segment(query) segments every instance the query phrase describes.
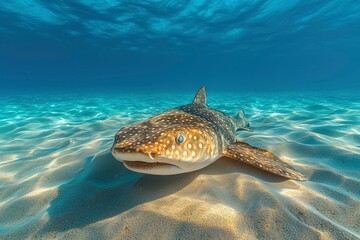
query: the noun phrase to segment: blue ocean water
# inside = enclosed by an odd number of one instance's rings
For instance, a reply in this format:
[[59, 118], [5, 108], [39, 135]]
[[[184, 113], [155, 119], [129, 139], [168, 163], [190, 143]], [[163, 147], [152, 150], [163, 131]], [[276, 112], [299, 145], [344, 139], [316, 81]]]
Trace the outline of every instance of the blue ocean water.
[[2, 91], [72, 91], [76, 89], [82, 91], [94, 90], [115, 91], [167, 91], [176, 89], [184, 91], [193, 91], [203, 85], [217, 90], [289, 90], [346, 89], [359, 88], [360, 62], [360, 28], [360, 4], [353, 0], [273, 1], [264, 0], [246, 1], [205, 1], [201, 0], [183, 1], [123, 1], [109, 0], [100, 2], [91, 0], [46, 2], [42, 0], [12, 0], [0, 2], [0, 78]]
[[[0, 3], [0, 239], [46, 238], [115, 239], [159, 239], [159, 231], [163, 239], [238, 239], [360, 239], [360, 96], [360, 3], [352, 0], [318, 0], [310, 1], [288, 0], [218, 1], [208, 0], [172, 1], [61, 0], [52, 2], [43, 0], [7, 0]], [[229, 159], [222, 159], [197, 172], [175, 176], [151, 176], [130, 172], [108, 152], [115, 133], [122, 127], [141, 121], [170, 108], [189, 103], [200, 86], [207, 86], [209, 106], [233, 115], [244, 108], [255, 131], [237, 133], [238, 139], [273, 152], [310, 178], [305, 182], [288, 181]]]

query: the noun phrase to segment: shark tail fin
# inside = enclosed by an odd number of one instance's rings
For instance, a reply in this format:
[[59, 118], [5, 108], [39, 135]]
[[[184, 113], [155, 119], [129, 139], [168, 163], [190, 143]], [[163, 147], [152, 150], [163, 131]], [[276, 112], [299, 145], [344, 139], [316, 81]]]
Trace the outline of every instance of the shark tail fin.
[[252, 132], [253, 131], [250, 127], [250, 124], [247, 118], [246, 118], [244, 110], [240, 110], [238, 114], [235, 117], [235, 123], [238, 131], [239, 130], [243, 130]]
[[193, 104], [202, 104], [206, 106], [207, 105], [206, 96], [206, 91], [205, 87], [203, 87], [199, 89], [193, 101]]

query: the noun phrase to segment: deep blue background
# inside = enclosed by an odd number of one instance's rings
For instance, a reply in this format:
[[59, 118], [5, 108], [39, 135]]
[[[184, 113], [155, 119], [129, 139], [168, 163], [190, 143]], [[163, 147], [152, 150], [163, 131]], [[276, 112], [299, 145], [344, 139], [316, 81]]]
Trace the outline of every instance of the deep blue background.
[[0, 78], [2, 90], [90, 90], [123, 91], [193, 90], [203, 85], [216, 90], [253, 90], [352, 89], [360, 86], [360, 2], [347, 0], [299, 1], [293, 0], [201, 1], [107, 1], [84, 0], [75, 1], [17, 0], [0, 1]]

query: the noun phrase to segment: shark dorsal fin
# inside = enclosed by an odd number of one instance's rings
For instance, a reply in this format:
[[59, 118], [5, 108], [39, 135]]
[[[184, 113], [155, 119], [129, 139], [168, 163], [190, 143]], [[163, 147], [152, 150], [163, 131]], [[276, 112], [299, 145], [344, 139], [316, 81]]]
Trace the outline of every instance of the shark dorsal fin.
[[193, 104], [202, 104], [206, 106], [207, 105], [206, 100], [206, 91], [205, 87], [203, 87], [199, 89], [193, 101]]

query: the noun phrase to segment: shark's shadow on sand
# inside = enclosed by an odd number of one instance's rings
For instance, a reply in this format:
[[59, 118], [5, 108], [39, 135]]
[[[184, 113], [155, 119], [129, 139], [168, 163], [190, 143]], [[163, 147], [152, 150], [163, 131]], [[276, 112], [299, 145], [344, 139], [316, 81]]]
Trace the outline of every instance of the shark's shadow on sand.
[[138, 205], [176, 192], [188, 185], [196, 175], [192, 174], [165, 176], [158, 176], [146, 175], [130, 171], [124, 167], [122, 163], [113, 158], [109, 150], [95, 156], [85, 167], [76, 178], [71, 181], [60, 186], [58, 190], [58, 196], [52, 201], [48, 210], [49, 220], [44, 229], [45, 232], [60, 231], [65, 231], [69, 229], [82, 227], [100, 220], [110, 218]]
[[[184, 174], [165, 176], [160, 176], [146, 175], [130, 171], [124, 167], [122, 163], [113, 158], [109, 150], [95, 156], [78, 175], [75, 179], [60, 186], [58, 190], [58, 196], [50, 204], [48, 210], [49, 220], [42, 230], [44, 233], [49, 232], [58, 231], [62, 232], [75, 228], [80, 228], [89, 224], [118, 215], [136, 206], [177, 192], [189, 185], [199, 174], [209, 175], [233, 173], [236, 172], [240, 174], [250, 174], [264, 181], [273, 182], [281, 182], [287, 180], [279, 176], [267, 173], [242, 163], [225, 158], [219, 160], [204, 169], [190, 173]], [[223, 164], [232, 165], [222, 169]]]

